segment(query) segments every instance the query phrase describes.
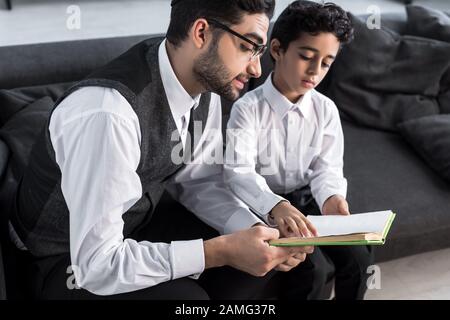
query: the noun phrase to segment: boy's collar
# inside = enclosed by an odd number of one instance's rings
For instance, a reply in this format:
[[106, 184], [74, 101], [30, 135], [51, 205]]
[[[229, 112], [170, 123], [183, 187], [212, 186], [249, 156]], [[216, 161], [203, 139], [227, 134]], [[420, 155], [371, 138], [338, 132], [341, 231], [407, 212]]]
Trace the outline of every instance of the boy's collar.
[[298, 108], [301, 114], [307, 121], [311, 121], [313, 115], [311, 93], [312, 90], [310, 90], [306, 93], [294, 104], [275, 88], [272, 81], [272, 72], [268, 77], [263, 85], [263, 94], [269, 105], [276, 114], [282, 119], [291, 108]]

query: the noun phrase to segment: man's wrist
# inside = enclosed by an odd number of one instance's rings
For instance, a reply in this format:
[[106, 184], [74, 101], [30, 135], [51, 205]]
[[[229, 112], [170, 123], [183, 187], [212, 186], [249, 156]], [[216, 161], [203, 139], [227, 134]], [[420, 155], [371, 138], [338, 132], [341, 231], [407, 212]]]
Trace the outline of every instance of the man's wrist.
[[220, 236], [204, 241], [205, 268], [206, 269], [216, 267], [220, 267], [226, 265], [227, 254], [226, 244], [226, 240], [227, 236]]

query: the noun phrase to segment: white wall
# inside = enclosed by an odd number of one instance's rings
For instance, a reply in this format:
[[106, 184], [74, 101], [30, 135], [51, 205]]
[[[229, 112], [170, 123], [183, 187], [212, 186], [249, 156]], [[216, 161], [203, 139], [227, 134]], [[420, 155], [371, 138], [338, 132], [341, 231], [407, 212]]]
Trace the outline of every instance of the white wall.
[[[13, 11], [0, 10], [0, 46], [30, 43], [35, 43], [94, 38], [122, 36], [141, 34], [162, 33], [166, 31], [169, 22], [170, 6], [170, 0], [149, 0], [145, 1], [139, 0], [81, 0], [76, 1], [60, 0], [13, 0]], [[404, 7], [401, 1], [387, 0], [334, 0], [347, 10], [357, 13], [365, 13], [369, 5], [379, 5], [382, 12], [399, 11], [404, 11]], [[80, 29], [73, 29], [66, 27], [71, 15], [67, 11], [70, 5], [76, 5], [80, 10]], [[423, 0], [415, 2], [426, 3], [433, 7], [450, 9], [450, 0]], [[275, 13], [275, 19], [291, 0], [278, 0]]]

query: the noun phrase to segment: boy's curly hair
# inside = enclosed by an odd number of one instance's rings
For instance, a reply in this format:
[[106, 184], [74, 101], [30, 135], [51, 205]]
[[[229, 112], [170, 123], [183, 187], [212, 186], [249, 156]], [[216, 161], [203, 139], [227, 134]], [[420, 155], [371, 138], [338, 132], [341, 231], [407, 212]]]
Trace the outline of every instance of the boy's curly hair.
[[287, 50], [289, 44], [297, 39], [305, 32], [315, 35], [325, 32], [334, 34], [342, 45], [347, 44], [353, 40], [353, 28], [352, 23], [346, 12], [336, 4], [329, 2], [323, 4], [310, 1], [298, 0], [291, 3], [280, 15], [274, 25], [270, 39], [278, 39], [283, 50]]

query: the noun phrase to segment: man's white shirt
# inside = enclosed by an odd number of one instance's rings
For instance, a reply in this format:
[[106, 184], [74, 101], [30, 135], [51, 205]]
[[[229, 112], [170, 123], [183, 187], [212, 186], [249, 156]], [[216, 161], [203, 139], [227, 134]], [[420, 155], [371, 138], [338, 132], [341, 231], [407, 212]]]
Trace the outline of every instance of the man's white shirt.
[[256, 213], [265, 219], [274, 206], [283, 199], [279, 194], [286, 194], [309, 184], [311, 191], [321, 210], [325, 201], [331, 196], [337, 194], [346, 196], [347, 182], [343, 175], [343, 153], [344, 147], [343, 134], [337, 107], [330, 99], [314, 90], [310, 90], [295, 103], [291, 102], [275, 88], [270, 75], [263, 85], [249, 92], [236, 102], [233, 106], [227, 128], [227, 145], [224, 169], [224, 174], [227, 185]]
[[[141, 132], [138, 118], [131, 106], [119, 92], [113, 89], [100, 87], [84, 87], [67, 96], [52, 113], [49, 128], [51, 140], [62, 176], [61, 186], [70, 214], [70, 253], [77, 285], [98, 295], [108, 295], [140, 290], [169, 280], [188, 276], [197, 277], [205, 268], [203, 239], [165, 243], [138, 242], [132, 239], [124, 239], [123, 232], [124, 222], [121, 216], [142, 197], [142, 184], [136, 172], [140, 159]], [[194, 159], [202, 158], [200, 162], [189, 163], [171, 179], [167, 188], [171, 195], [204, 221], [222, 233], [228, 233], [247, 228], [261, 221], [249, 211], [249, 207], [230, 193], [223, 182], [221, 163], [209, 164], [214, 160], [208, 159], [214, 149], [222, 152], [223, 142], [221, 131], [221, 110], [220, 97], [212, 93], [207, 121], [201, 138], [194, 152]], [[186, 142], [187, 125], [189, 121], [190, 109], [198, 106], [200, 96], [192, 97], [186, 92], [178, 80], [171, 66], [163, 40], [158, 52], [161, 77], [171, 111], [184, 147]]]

